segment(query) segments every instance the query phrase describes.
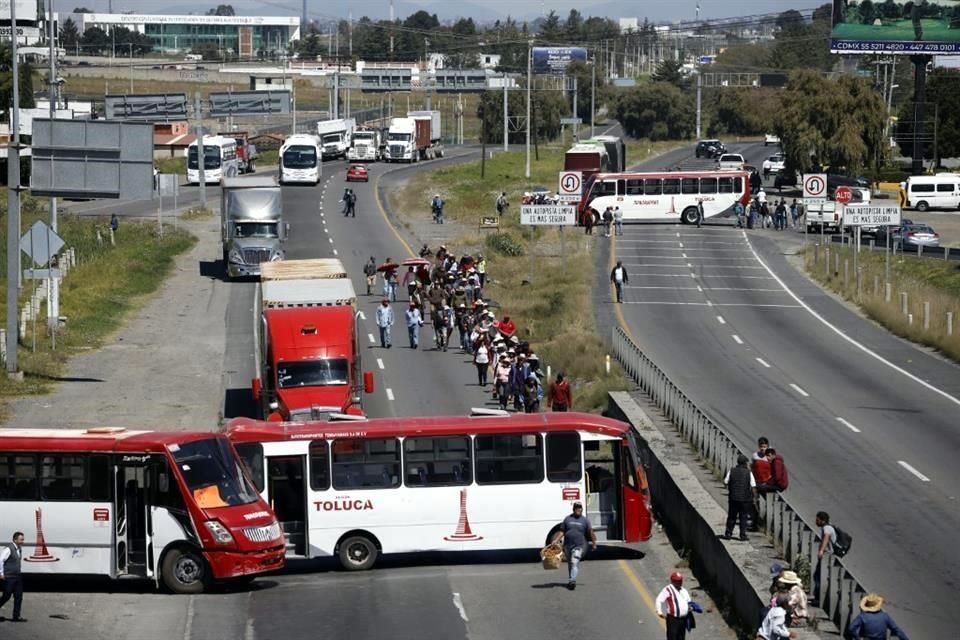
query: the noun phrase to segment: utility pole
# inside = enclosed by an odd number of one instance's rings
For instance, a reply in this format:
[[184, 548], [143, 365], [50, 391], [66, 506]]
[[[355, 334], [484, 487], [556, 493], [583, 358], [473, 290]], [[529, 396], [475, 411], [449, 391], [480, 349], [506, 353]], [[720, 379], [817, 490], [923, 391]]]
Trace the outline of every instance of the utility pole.
[[389, 18], [391, 26], [390, 34], [389, 39], [389, 47], [390, 61], [393, 62], [394, 48], [394, 42], [393, 29], [395, 17], [394, 16], [394, 5], [393, 0], [390, 0], [389, 13]]
[[533, 42], [531, 39], [528, 43], [527, 89], [526, 120], [526, 145], [525, 176], [528, 180], [531, 176], [530, 146], [531, 140], [531, 116], [532, 62], [532, 46]]
[[205, 172], [205, 160], [204, 137], [202, 125], [202, 119], [200, 93], [195, 91], [194, 108], [194, 113], [196, 124], [198, 174], [200, 203], [200, 207], [205, 209], [207, 206], [206, 189]]
[[133, 72], [134, 68], [133, 61], [133, 43], [128, 43], [129, 53], [129, 69], [128, 71], [130, 87], [130, 94], [134, 94], [134, 81]]
[[507, 74], [505, 70], [502, 75], [503, 79], [503, 150], [508, 152], [509, 117], [508, 106]]
[[[573, 101], [572, 112], [573, 118], [578, 118], [578, 77], [573, 77]], [[578, 125], [574, 121], [573, 128], [573, 142], [576, 143], [579, 139]]]
[[594, 123], [596, 112], [595, 102], [596, 82], [596, 56], [594, 53], [593, 62], [591, 66], [591, 113], [590, 115], [591, 137], [595, 136], [595, 128]]
[[17, 357], [18, 335], [18, 310], [20, 259], [20, 163], [19, 148], [20, 144], [19, 127], [19, 72], [16, 15], [16, 2], [10, 2], [12, 79], [11, 133], [8, 145], [8, 217], [7, 240], [6, 345], [6, 369], [9, 376], [14, 377], [18, 375]]
[[[59, 84], [57, 78], [55, 27], [53, 17], [53, 0], [48, 0], [49, 77], [48, 86], [49, 110], [49, 116], [51, 120], [55, 119], [58, 105], [58, 92]], [[48, 327], [55, 330], [58, 326], [59, 310], [59, 279], [51, 277], [48, 281], [50, 288], [48, 303]], [[49, 200], [50, 222], [51, 228], [55, 233], [58, 229], [58, 221], [57, 198], [51, 196]]]
[[696, 136], [699, 140], [701, 136], [702, 102], [702, 86], [703, 82], [702, 71], [702, 67], [698, 64], [696, 68], [697, 72], [696, 99]]

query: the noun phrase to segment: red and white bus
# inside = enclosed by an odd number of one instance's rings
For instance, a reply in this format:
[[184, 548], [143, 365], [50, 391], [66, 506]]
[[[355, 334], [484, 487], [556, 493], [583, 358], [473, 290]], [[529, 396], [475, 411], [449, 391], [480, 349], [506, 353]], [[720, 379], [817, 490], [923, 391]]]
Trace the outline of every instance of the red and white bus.
[[620, 207], [624, 221], [680, 221], [687, 224], [696, 224], [698, 201], [703, 200], [705, 218], [714, 217], [731, 210], [738, 201], [746, 208], [750, 199], [749, 173], [741, 171], [718, 170], [714, 171], [671, 171], [632, 173], [599, 173], [592, 176], [586, 182], [579, 210], [581, 221], [587, 213], [602, 215], [606, 207]]
[[572, 412], [505, 415], [391, 418], [278, 424], [237, 418], [224, 429], [246, 463], [261, 495], [270, 502], [289, 537], [288, 557], [337, 556], [345, 569], [364, 570], [373, 566], [380, 554], [438, 551], [480, 551], [542, 547], [577, 500], [582, 502], [601, 540], [635, 542], [650, 539], [651, 524], [646, 477], [639, 458], [638, 436], [629, 424], [590, 414]]
[[0, 429], [0, 515], [4, 537], [19, 529], [26, 535], [23, 573], [104, 575], [116, 578], [135, 577], [151, 579], [177, 593], [200, 593], [211, 580], [248, 581], [261, 574], [284, 566], [284, 536], [274, 514], [251, 485], [229, 440], [215, 433], [153, 432], [106, 427], [83, 430], [32, 429]]

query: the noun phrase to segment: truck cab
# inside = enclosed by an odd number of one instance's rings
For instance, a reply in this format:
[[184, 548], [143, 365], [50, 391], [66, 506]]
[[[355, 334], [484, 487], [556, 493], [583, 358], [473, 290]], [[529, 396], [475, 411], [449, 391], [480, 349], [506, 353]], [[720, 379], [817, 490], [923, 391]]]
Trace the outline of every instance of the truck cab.
[[224, 178], [221, 183], [221, 238], [223, 258], [227, 274], [231, 278], [259, 275], [262, 264], [282, 260], [284, 256], [283, 243], [286, 238], [288, 225], [283, 221], [282, 194], [275, 176]]

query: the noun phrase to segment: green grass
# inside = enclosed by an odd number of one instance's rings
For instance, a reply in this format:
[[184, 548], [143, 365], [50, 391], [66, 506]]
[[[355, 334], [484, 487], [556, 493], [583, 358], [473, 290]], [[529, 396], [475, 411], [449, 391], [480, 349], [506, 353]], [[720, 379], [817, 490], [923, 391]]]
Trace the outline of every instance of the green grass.
[[[18, 352], [18, 368], [24, 372], [23, 383], [0, 377], [0, 398], [44, 393], [50, 390], [52, 382], [64, 374], [71, 355], [101, 347], [135, 310], [142, 305], [147, 295], [156, 291], [173, 266], [175, 257], [191, 248], [197, 239], [184, 231], [167, 227], [160, 239], [155, 223], [122, 220], [116, 236], [116, 246], [109, 245], [108, 218], [98, 220], [61, 214], [58, 229], [68, 248], [74, 248], [79, 262], [62, 281], [60, 314], [68, 318], [66, 326], [56, 334], [56, 351], [51, 350], [52, 337], [45, 324], [46, 306], [44, 302], [36, 326], [36, 352], [34, 352], [34, 323], [29, 321]], [[25, 198], [23, 229], [45, 215], [31, 198]], [[20, 308], [29, 298], [36, 284], [25, 279]], [[5, 304], [0, 303], [0, 313], [6, 314]], [[5, 226], [0, 232], [5, 247]], [[102, 244], [97, 241], [98, 228], [103, 240]]]
[[[182, 176], [186, 176], [186, 158], [183, 156], [165, 157], [157, 160], [156, 164], [160, 173], [177, 175]], [[268, 170], [274, 168], [278, 163], [279, 151], [275, 149], [271, 150], [266, 150], [258, 154], [257, 165], [259, 171]]]
[[[562, 258], [560, 232], [557, 228], [524, 228], [519, 223], [520, 196], [535, 186], [543, 186], [555, 192], [565, 146], [546, 145], [540, 147], [540, 160], [531, 159], [531, 179], [524, 178], [525, 154], [521, 152], [499, 153], [487, 160], [483, 178], [479, 161], [421, 173], [389, 196], [391, 207], [407, 227], [427, 211], [429, 195], [439, 192], [446, 201], [445, 216], [467, 229], [463, 236], [446, 244], [455, 254], [482, 251], [487, 258], [490, 280], [484, 294], [500, 305], [497, 316], [509, 315], [516, 322], [521, 339], [529, 341], [545, 368], [549, 364], [553, 374], [563, 370], [573, 386], [575, 409], [597, 412], [606, 408], [608, 391], [629, 389], [633, 386], [613, 360], [610, 374], [606, 373], [606, 348], [596, 328], [591, 310], [593, 306], [593, 242], [586, 242], [582, 233], [574, 229], [564, 229], [564, 253]], [[494, 201], [500, 191], [507, 191], [511, 206], [502, 217], [500, 232], [484, 231], [484, 237], [476, 234], [480, 216], [495, 215]], [[642, 141], [634, 144], [633, 155], [627, 154], [631, 164], [674, 147], [676, 142], [649, 143]]]

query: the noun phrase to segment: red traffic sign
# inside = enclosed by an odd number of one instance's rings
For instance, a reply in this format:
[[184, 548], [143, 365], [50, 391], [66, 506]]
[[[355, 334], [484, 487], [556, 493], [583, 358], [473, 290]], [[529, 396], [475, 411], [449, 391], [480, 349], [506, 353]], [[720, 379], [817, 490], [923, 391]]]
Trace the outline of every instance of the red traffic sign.
[[852, 192], [850, 188], [845, 186], [841, 186], [836, 189], [835, 198], [838, 203], [845, 204], [849, 203], [852, 199]]

